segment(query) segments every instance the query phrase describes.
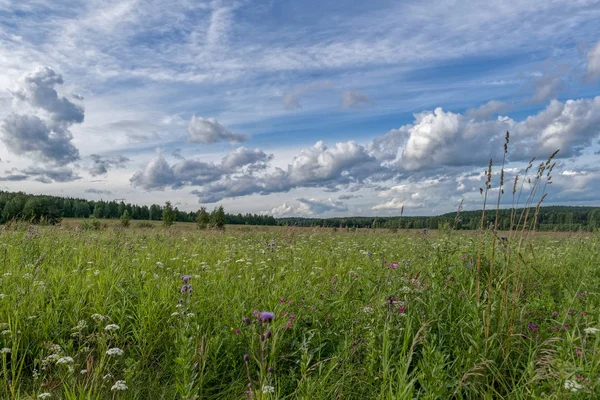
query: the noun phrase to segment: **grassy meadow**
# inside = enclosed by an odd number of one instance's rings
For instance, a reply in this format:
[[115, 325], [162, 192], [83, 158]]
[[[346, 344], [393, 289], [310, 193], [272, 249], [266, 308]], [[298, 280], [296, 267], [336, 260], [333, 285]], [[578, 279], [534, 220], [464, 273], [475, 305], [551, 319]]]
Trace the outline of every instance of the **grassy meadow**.
[[121, 228], [113, 224], [98, 231], [81, 229], [71, 222], [62, 227], [40, 227], [18, 224], [2, 228], [0, 238], [0, 398], [5, 399], [447, 399], [598, 399], [600, 366], [599, 331], [600, 236], [596, 234], [560, 235], [546, 234], [494, 235], [492, 231], [467, 233], [407, 231], [402, 232], [287, 228], [229, 228], [219, 231], [180, 228]]

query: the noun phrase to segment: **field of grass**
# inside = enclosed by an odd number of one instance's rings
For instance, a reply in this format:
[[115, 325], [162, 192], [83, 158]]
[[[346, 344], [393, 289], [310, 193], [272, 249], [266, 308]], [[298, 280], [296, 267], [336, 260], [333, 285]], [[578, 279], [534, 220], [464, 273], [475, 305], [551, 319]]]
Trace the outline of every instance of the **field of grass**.
[[0, 230], [0, 399], [362, 399], [594, 399], [600, 397], [600, 313], [600, 236], [596, 234], [531, 236], [520, 242], [519, 236], [497, 237], [486, 231], [480, 247], [478, 233], [424, 232], [344, 231], [278, 228], [239, 228], [220, 231], [154, 227], [145, 229], [110, 226], [97, 231], [77, 229], [74, 223], [61, 227], [32, 227], [17, 224]]

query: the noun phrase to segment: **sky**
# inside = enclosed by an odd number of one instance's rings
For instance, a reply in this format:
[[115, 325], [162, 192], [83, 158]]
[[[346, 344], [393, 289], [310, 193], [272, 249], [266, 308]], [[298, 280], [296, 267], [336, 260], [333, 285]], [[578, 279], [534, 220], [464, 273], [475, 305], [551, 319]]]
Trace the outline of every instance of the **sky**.
[[486, 167], [493, 158], [492, 194], [498, 187], [506, 131], [510, 131], [502, 204], [512, 205], [512, 182], [517, 174], [526, 183], [524, 172], [532, 156], [542, 161], [559, 149], [545, 204], [600, 205], [600, 0], [415, 1], [213, 0], [0, 0], [0, 190], [110, 200], [119, 199], [138, 204], [162, 204], [168, 200], [184, 211], [222, 206], [230, 213], [265, 213], [277, 216], [327, 217], [353, 215], [433, 215], [455, 211], [462, 200], [464, 209], [481, 209]]

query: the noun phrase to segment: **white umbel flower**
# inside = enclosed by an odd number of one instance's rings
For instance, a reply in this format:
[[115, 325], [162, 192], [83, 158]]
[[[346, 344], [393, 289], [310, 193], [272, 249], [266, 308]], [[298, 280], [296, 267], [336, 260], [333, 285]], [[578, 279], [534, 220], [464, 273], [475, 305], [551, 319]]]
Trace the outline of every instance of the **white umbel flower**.
[[40, 394], [36, 397], [39, 399], [47, 399], [51, 397], [51, 393], [47, 392], [45, 392]]
[[118, 330], [120, 329], [120, 326], [116, 324], [110, 324], [103, 328], [107, 331]]
[[600, 330], [599, 328], [591, 327], [587, 328], [585, 328], [584, 331], [587, 335], [588, 334], [592, 335], [598, 333]]
[[268, 394], [270, 393], [274, 393], [275, 389], [273, 386], [270, 386], [266, 385], [262, 387], [261, 391]]
[[576, 392], [584, 388], [584, 386], [580, 384], [573, 380], [566, 380], [564, 384], [564, 388], [572, 392]]
[[115, 356], [120, 356], [124, 354], [124, 351], [119, 348], [111, 348], [106, 351], [106, 353], [107, 355], [112, 356], [117, 355]]
[[116, 391], [123, 391], [129, 388], [127, 386], [125, 380], [118, 380], [120, 381], [116, 381], [115, 383], [111, 388], [111, 390]]
[[73, 358], [66, 356], [68, 357], [63, 357], [59, 358], [56, 362], [57, 365], [64, 364], [70, 364], [74, 362]]

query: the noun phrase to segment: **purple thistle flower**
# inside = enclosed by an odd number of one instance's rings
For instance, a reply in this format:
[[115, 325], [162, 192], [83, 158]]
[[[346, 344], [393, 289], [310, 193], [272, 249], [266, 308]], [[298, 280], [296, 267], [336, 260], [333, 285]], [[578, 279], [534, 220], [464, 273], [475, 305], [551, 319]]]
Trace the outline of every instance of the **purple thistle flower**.
[[185, 293], [187, 290], [187, 285], [183, 285], [180, 290], [181, 293]]
[[556, 311], [555, 310], [552, 314], [553, 317], [555, 317], [559, 315], [560, 314]]
[[183, 275], [181, 278], [184, 283], [187, 283], [192, 277], [193, 276], [187, 275]]
[[538, 331], [538, 326], [535, 324], [530, 322], [529, 321], [527, 325], [528, 327], [533, 333], [537, 333]]
[[242, 320], [245, 325], [250, 325], [251, 321], [250, 318], [246, 317], [243, 317]]
[[267, 331], [265, 335], [266, 340], [267, 339], [270, 339], [272, 337], [272, 333], [271, 331]]
[[250, 358], [248, 354], [244, 354], [243, 359], [243, 360], [247, 362], [248, 360], [249, 362], [249, 358]]
[[271, 366], [269, 367], [268, 367], [267, 371], [268, 373], [272, 373], [274, 372], [274, 368]]
[[258, 319], [262, 321], [263, 322], [270, 322], [275, 318], [275, 314], [271, 312], [265, 311], [264, 312], [260, 312], [258, 315]]

